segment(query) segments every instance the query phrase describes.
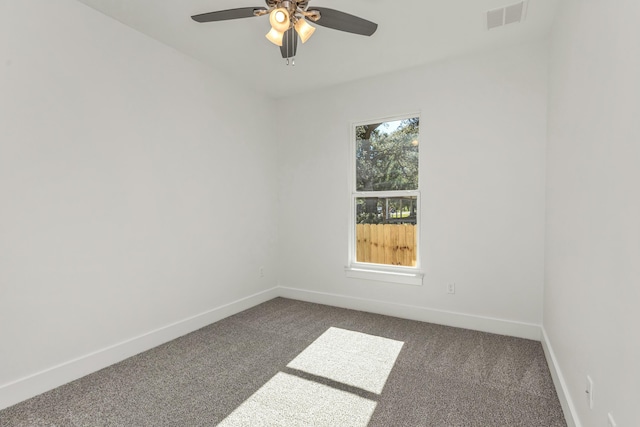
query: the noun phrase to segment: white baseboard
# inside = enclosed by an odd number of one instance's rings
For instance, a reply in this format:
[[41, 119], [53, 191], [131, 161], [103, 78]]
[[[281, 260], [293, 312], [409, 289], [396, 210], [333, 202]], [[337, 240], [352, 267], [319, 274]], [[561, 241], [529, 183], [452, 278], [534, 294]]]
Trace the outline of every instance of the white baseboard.
[[548, 337], [546, 330], [542, 326], [542, 345], [556, 390], [563, 410], [568, 427], [582, 427], [578, 417], [565, 380]]
[[[445, 311], [336, 294], [325, 293], [285, 287], [276, 287], [221, 306], [141, 335], [69, 361], [6, 384], [0, 385], [0, 410], [109, 366], [140, 353], [172, 340], [276, 297], [281, 297], [358, 310], [409, 319], [541, 341], [541, 329], [539, 325]], [[567, 399], [563, 400], [566, 388], [555, 384], [566, 415]], [[547, 356], [555, 382], [558, 372], [553, 356]], [[546, 354], [550, 348], [545, 336], [542, 343]]]
[[0, 385], [0, 410], [109, 366], [135, 355], [182, 336], [208, 325], [279, 296], [279, 288], [273, 288], [218, 307], [157, 329], [141, 335], [69, 361], [6, 384]]
[[540, 325], [472, 315], [426, 308], [417, 306], [393, 303], [363, 298], [284, 287], [279, 287], [279, 295], [287, 298], [369, 312], [397, 317], [486, 332], [540, 341], [541, 337], [541, 330]]

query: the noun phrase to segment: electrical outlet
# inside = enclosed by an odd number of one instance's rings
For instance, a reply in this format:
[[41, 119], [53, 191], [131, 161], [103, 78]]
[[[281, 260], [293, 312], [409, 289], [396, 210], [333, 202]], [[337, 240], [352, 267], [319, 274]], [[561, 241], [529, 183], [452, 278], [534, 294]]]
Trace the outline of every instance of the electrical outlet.
[[589, 377], [587, 374], [585, 391], [587, 399], [587, 402], [590, 409], [593, 409], [594, 402], [593, 393], [593, 381], [590, 376]]
[[262, 267], [259, 267], [259, 275], [260, 277], [264, 277], [264, 267], [260, 266]]
[[612, 413], [608, 413], [608, 418], [607, 427], [617, 427], [617, 425], [611, 414]]
[[449, 283], [447, 286], [447, 293], [450, 294], [455, 294], [455, 283]]

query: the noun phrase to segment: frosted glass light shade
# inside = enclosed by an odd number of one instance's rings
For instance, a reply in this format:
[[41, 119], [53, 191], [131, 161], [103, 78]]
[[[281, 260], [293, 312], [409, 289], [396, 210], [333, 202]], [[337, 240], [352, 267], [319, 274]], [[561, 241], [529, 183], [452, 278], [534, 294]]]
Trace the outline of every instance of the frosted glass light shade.
[[316, 28], [308, 24], [305, 19], [301, 18], [296, 22], [295, 27], [296, 30], [301, 39], [302, 43], [305, 43], [311, 36], [315, 32]]
[[286, 32], [290, 26], [290, 16], [288, 11], [284, 8], [278, 8], [273, 10], [270, 14], [270, 23], [273, 29], [282, 33]]
[[284, 33], [282, 32], [277, 31], [276, 29], [272, 28], [266, 35], [265, 37], [271, 42], [278, 46], [282, 46], [283, 44], [283, 39]]

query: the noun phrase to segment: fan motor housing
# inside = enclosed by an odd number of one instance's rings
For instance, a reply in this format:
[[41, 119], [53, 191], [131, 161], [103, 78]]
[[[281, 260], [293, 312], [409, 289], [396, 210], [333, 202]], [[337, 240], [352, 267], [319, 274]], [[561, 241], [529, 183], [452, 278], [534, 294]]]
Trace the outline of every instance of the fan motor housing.
[[309, 0], [264, 0], [269, 8], [275, 8], [282, 7], [288, 9], [290, 12], [294, 12], [299, 9], [305, 10], [308, 4]]

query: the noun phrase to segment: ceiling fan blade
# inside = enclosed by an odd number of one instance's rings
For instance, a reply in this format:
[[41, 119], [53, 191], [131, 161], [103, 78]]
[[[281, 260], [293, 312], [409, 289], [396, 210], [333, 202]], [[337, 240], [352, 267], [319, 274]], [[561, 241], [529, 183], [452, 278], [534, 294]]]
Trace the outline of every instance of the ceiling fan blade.
[[377, 24], [356, 16], [332, 9], [320, 7], [313, 7], [309, 9], [310, 12], [316, 10], [320, 12], [320, 18], [316, 21], [311, 21], [319, 25], [341, 31], [367, 36], [374, 34], [378, 26]]
[[298, 36], [294, 29], [291, 28], [285, 32], [283, 38], [283, 43], [280, 48], [282, 56], [285, 59], [295, 57], [297, 49], [298, 41]]
[[267, 12], [267, 8], [257, 7], [246, 7], [244, 8], [240, 8], [224, 10], [206, 13], [192, 16], [192, 18], [194, 21], [202, 23], [228, 20], [244, 18], [253, 17], [255, 16], [254, 11], [258, 10]]

